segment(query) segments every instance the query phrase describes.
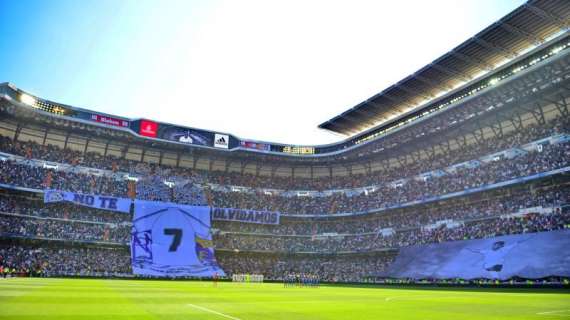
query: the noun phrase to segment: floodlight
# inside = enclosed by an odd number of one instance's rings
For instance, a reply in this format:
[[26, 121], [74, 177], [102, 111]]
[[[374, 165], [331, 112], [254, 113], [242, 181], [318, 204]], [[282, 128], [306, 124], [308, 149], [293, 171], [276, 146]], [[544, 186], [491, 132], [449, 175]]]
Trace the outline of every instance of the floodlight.
[[27, 104], [31, 106], [34, 106], [36, 102], [36, 99], [28, 94], [22, 93], [20, 96], [20, 101], [23, 103]]

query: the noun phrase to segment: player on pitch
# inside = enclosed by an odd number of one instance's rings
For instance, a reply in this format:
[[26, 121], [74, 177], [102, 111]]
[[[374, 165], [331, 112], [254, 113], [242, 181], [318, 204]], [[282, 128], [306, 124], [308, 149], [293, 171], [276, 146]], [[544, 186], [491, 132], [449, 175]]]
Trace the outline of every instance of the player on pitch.
[[215, 272], [212, 277], [213, 285], [215, 287], [217, 287], [219, 278], [219, 274], [216, 272]]

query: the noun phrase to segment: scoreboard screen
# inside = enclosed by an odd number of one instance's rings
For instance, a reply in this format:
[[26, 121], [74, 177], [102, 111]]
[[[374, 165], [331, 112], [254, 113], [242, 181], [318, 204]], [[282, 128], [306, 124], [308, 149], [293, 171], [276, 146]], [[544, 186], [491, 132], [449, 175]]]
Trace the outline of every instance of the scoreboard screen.
[[300, 155], [315, 154], [315, 149], [314, 147], [304, 146], [284, 146], [282, 150], [283, 153], [298, 154]]

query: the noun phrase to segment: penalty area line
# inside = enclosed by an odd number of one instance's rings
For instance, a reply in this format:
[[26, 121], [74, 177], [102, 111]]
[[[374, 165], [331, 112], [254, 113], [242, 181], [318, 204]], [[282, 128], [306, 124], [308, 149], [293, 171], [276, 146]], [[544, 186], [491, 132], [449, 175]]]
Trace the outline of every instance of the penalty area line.
[[225, 314], [214, 310], [196, 305], [192, 304], [186, 304], [189, 306], [200, 310], [218, 315], [222, 317], [223, 317], [234, 320], [242, 320], [242, 319]]

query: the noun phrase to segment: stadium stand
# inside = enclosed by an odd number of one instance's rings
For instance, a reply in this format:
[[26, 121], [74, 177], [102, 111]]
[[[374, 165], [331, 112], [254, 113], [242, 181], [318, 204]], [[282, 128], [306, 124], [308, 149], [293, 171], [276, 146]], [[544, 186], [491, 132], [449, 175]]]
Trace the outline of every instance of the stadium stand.
[[[46, 276], [133, 277], [130, 244], [133, 237], [133, 213], [113, 212], [61, 203], [44, 203], [44, 191], [49, 189], [133, 199], [279, 213], [279, 224], [259, 224], [212, 219], [212, 231], [217, 260], [230, 279], [232, 274], [260, 274], [270, 280], [281, 280], [289, 273], [317, 274], [322, 280], [334, 282], [365, 282], [387, 270], [404, 247], [570, 229], [570, 36], [568, 29], [545, 16], [534, 26], [539, 43], [525, 39], [525, 33], [511, 34], [512, 42], [499, 44], [484, 39], [497, 30], [491, 27], [426, 68], [349, 111], [321, 125], [324, 129], [353, 134], [346, 140], [327, 146], [293, 146], [251, 141], [230, 135], [138, 119], [128, 119], [65, 105], [33, 96], [8, 83], [0, 85], [0, 265], [16, 274]], [[367, 118], [382, 118], [391, 110], [400, 116], [376, 126], [367, 126]], [[462, 62], [454, 69], [450, 60], [461, 50], [478, 45], [480, 50], [461, 54]], [[418, 104], [406, 114], [403, 107], [427, 94], [433, 99]], [[479, 60], [491, 65], [482, 76], [473, 76]], [[432, 93], [439, 84], [456, 88], [436, 98]], [[570, 3], [556, 2], [559, 14], [570, 17]], [[503, 19], [510, 20], [528, 13], [524, 8]], [[531, 7], [549, 10], [543, 1], [533, 1]], [[511, 51], [518, 52], [505, 61], [497, 57]]]

